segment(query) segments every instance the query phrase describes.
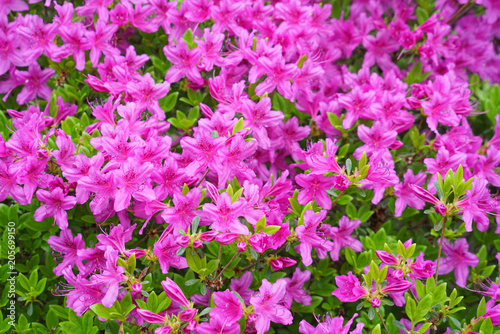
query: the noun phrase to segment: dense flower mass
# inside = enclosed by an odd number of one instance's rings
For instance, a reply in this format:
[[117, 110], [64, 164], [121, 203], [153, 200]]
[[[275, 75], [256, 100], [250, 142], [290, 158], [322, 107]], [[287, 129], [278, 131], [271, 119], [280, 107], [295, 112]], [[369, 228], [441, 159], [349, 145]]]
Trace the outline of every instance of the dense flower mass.
[[7, 287], [0, 300], [0, 330], [36, 333], [197, 333], [201, 334], [274, 333], [491, 333], [500, 322], [500, 287], [498, 277], [500, 218], [500, 173], [500, 5], [499, 1], [303, 0], [109, 0], [47, 1], [0, 0], [0, 208], [2, 240], [0, 276], [2, 284], [18, 273], [16, 306]]

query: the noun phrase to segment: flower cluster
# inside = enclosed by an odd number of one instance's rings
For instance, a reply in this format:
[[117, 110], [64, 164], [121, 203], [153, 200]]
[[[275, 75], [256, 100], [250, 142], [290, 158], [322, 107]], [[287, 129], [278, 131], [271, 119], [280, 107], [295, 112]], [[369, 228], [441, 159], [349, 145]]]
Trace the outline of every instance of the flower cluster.
[[[489, 326], [500, 325], [499, 284], [487, 279], [498, 271], [492, 251], [500, 248], [494, 234], [500, 233], [500, 198], [494, 196], [500, 184], [500, 104], [499, 7], [496, 1], [342, 1], [150, 0], [132, 1], [88, 0], [76, 2], [0, 0], [0, 118], [6, 122], [0, 129], [0, 199], [10, 206], [6, 219], [21, 212], [24, 226], [38, 233], [22, 240], [40, 239], [27, 250], [40, 248], [55, 254], [44, 274], [53, 276], [52, 291], [72, 311], [61, 330], [68, 333], [80, 320], [95, 316], [96, 330], [118, 325], [120, 332], [191, 333], [262, 333], [286, 330], [308, 334], [398, 331], [423, 333], [430, 330], [491, 333]], [[23, 276], [30, 321], [37, 323], [34, 306], [45, 287]], [[475, 297], [462, 300], [456, 289], [448, 295], [444, 276], [454, 288], [475, 290]], [[473, 316], [461, 303], [480, 306]], [[340, 308], [349, 312], [346, 325]], [[481, 294], [492, 299], [478, 302]], [[25, 330], [20, 319], [16, 330]]]

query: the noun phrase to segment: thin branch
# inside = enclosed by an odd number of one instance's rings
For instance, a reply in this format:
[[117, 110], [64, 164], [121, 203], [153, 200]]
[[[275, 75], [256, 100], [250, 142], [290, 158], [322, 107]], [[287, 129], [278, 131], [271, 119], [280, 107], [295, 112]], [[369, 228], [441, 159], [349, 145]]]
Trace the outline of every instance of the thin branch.
[[198, 187], [200, 185], [207, 175], [209, 171], [208, 167], [206, 171], [207, 172], [205, 172], [199, 181], [196, 185], [195, 187]]
[[436, 264], [435, 283], [437, 287], [438, 282], [438, 278], [439, 262], [442, 249], [443, 242], [444, 238], [445, 231], [447, 220], [446, 216], [444, 219], [441, 236], [440, 243], [438, 251], [438, 255]]
[[378, 307], [377, 310], [377, 314], [378, 314], [384, 328], [387, 334], [389, 334], [389, 332], [384, 320], [383, 319], [380, 313]]
[[228, 267], [238, 255], [239, 253], [240, 252], [236, 252], [229, 262], [226, 265], [216, 277], [215, 280], [216, 282], [222, 274]]

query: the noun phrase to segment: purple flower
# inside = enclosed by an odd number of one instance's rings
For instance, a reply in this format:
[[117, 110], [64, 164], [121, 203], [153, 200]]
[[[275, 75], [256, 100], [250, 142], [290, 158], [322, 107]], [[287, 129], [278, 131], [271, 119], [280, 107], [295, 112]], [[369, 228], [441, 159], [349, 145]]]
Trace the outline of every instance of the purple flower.
[[489, 191], [487, 187], [488, 183], [483, 177], [475, 177], [472, 182], [472, 190], [466, 190], [466, 197], [456, 203], [456, 206], [461, 209], [462, 217], [465, 223], [465, 230], [472, 233], [472, 223], [474, 220], [479, 231], [484, 232], [488, 230], [489, 220], [487, 213], [493, 211], [494, 204], [491, 200]]
[[395, 207], [395, 217], [400, 217], [407, 205], [413, 208], [420, 210], [424, 208], [425, 204], [423, 200], [417, 197], [415, 193], [411, 187], [412, 184], [417, 186], [422, 187], [425, 182], [426, 178], [425, 173], [421, 172], [415, 175], [411, 169], [407, 169], [409, 170], [404, 174], [404, 182], [396, 184], [394, 187], [394, 195], [396, 196]]
[[284, 279], [279, 279], [272, 285], [267, 279], [263, 279], [261, 287], [259, 289], [259, 293], [250, 299], [250, 303], [254, 306], [255, 315], [258, 316], [255, 322], [255, 327], [257, 331], [257, 334], [263, 334], [269, 330], [270, 322], [280, 323], [286, 325], [292, 324], [293, 320], [291, 312], [285, 307], [281, 305], [281, 303], [285, 296], [287, 283]]
[[343, 216], [339, 221], [339, 227], [332, 227], [328, 225], [324, 225], [326, 230], [325, 234], [329, 236], [333, 243], [333, 247], [330, 253], [330, 255], [333, 261], [339, 261], [339, 253], [341, 249], [347, 247], [351, 248], [355, 252], [360, 252], [363, 250], [363, 246], [361, 242], [351, 236], [355, 229], [361, 225], [361, 220], [357, 219], [351, 221], [347, 216]]
[[227, 192], [223, 192], [217, 199], [216, 205], [209, 203], [203, 205], [203, 210], [208, 221], [212, 222], [211, 229], [221, 232], [227, 232], [228, 230], [233, 233], [248, 235], [249, 233], [248, 227], [242, 224], [237, 217], [244, 216], [246, 209], [246, 204], [245, 200], [240, 200], [233, 202], [231, 198]]
[[24, 84], [25, 86], [17, 96], [16, 101], [19, 104], [23, 104], [33, 100], [37, 95], [46, 100], [49, 100], [51, 95], [52, 91], [49, 86], [45, 85], [54, 74], [55, 74], [55, 70], [49, 68], [42, 70], [36, 61], [35, 63], [29, 66], [28, 71], [16, 71], [11, 73], [11, 75], [16, 75], [16, 79], [20, 84]]
[[457, 285], [461, 287], [465, 287], [467, 282], [467, 277], [469, 273], [468, 267], [475, 267], [478, 265], [479, 261], [478, 257], [472, 253], [468, 252], [469, 246], [466, 239], [462, 238], [455, 241], [453, 245], [447, 240], [443, 245], [443, 253], [447, 256], [440, 259], [439, 268], [439, 275], [447, 274], [454, 270]]
[[66, 211], [71, 209], [75, 206], [76, 202], [76, 198], [73, 196], [66, 196], [61, 188], [57, 187], [51, 191], [39, 190], [36, 192], [38, 200], [45, 203], [45, 204], [41, 206], [35, 211], [34, 216], [35, 221], [41, 221], [46, 218], [50, 217], [54, 217], [55, 221], [61, 230], [64, 230], [68, 228], [67, 212]]
[[295, 180], [297, 184], [304, 188], [300, 191], [297, 199], [300, 204], [305, 205], [314, 199], [318, 205], [327, 210], [330, 210], [332, 206], [332, 201], [326, 191], [333, 187], [335, 183], [334, 179], [331, 177], [326, 177], [322, 175], [316, 174], [300, 174], [296, 176]]
[[351, 273], [353, 272], [348, 272], [348, 275], [335, 276], [336, 285], [339, 287], [331, 293], [338, 298], [343, 302], [353, 302], [358, 300], [368, 295], [369, 293], [365, 288], [361, 287], [360, 283], [358, 278]]
[[228, 290], [221, 292], [214, 292], [212, 296], [215, 306], [210, 312], [210, 317], [214, 316], [219, 317], [224, 319], [228, 325], [235, 323], [242, 317], [243, 313], [241, 302], [235, 294]]
[[318, 230], [319, 224], [325, 219], [327, 211], [323, 210], [317, 213], [312, 210], [307, 210], [304, 215], [304, 225], [299, 225], [296, 229], [297, 236], [301, 243], [297, 246], [298, 250], [302, 257], [303, 265], [308, 266], [312, 264], [312, 260], [311, 253], [313, 248], [319, 251], [330, 251], [333, 247], [333, 243], [318, 234]]
[[201, 85], [203, 85], [204, 81], [197, 67], [201, 59], [201, 54], [200, 49], [196, 48], [189, 50], [188, 45], [184, 42], [179, 42], [176, 46], [168, 45], [163, 48], [163, 51], [167, 59], [172, 63], [172, 67], [169, 68], [166, 74], [165, 79], [166, 82], [171, 83], [177, 82], [185, 76], [194, 83]]
[[82, 260], [78, 255], [78, 251], [85, 248], [85, 243], [82, 239], [82, 235], [78, 234], [74, 238], [71, 230], [67, 229], [61, 231], [59, 236], [52, 235], [47, 241], [48, 243], [54, 251], [59, 252], [63, 256], [63, 260], [54, 268], [54, 274], [61, 276], [63, 273], [63, 269], [68, 267], [72, 267], [76, 264], [79, 269], [83, 271], [84, 267]]

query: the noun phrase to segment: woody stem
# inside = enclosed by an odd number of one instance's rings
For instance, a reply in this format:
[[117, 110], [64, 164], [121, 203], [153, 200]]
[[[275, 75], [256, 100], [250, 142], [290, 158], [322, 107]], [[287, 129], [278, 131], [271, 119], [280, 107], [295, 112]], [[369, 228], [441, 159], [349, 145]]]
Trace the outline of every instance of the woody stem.
[[438, 273], [440, 256], [441, 254], [444, 237], [444, 236], [447, 220], [446, 216], [444, 219], [441, 236], [440, 243], [438, 251], [438, 255], [436, 264], [435, 283], [437, 287], [438, 281]]
[[240, 252], [236, 252], [229, 262], [226, 265], [216, 277], [215, 280], [216, 282], [217, 280], [228, 267], [233, 261], [237, 256], [239, 253]]
[[208, 167], [206, 171], [203, 175], [198, 182], [195, 187], [198, 187], [200, 185], [207, 175], [209, 171]]
[[461, 17], [471, 8], [472, 8], [474, 3], [469, 1], [469, 2], [464, 4], [460, 7], [458, 11], [456, 11], [447, 23], [448, 25], [452, 25]]
[[336, 198], [332, 204], [332, 207], [335, 206], [340, 197], [343, 195], [345, 190], [342, 190], [338, 197]]
[[389, 334], [389, 332], [384, 320], [381, 315], [378, 308], [377, 309], [377, 314], [378, 314], [384, 328], [387, 334]]

